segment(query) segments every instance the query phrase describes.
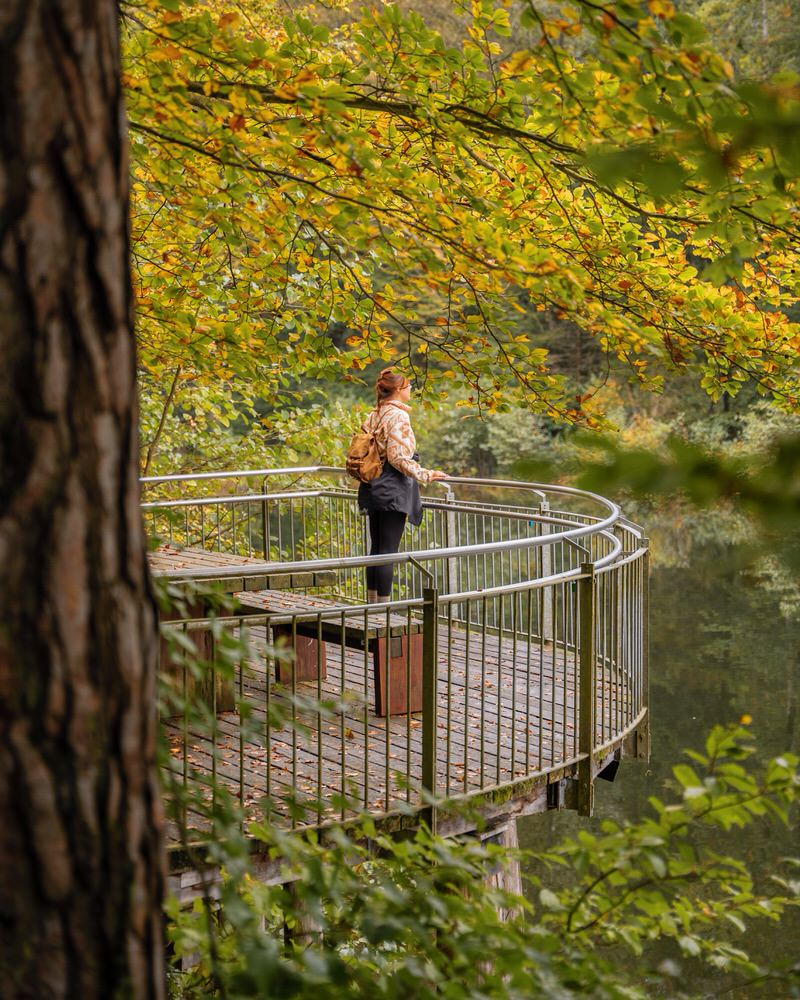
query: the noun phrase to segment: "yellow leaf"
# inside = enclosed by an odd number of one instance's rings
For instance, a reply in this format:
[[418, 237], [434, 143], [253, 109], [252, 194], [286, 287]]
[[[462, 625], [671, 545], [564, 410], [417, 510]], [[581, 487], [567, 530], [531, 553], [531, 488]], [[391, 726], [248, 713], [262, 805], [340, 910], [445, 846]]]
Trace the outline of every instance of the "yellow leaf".
[[235, 90], [231, 90], [228, 96], [228, 99], [232, 107], [239, 112], [243, 111], [247, 106], [247, 101], [245, 96], [239, 91]]
[[521, 74], [532, 67], [535, 61], [534, 57], [530, 51], [521, 51], [515, 53], [506, 61], [502, 64], [502, 68], [507, 75], [511, 76]]
[[154, 61], [174, 60], [180, 58], [181, 53], [179, 48], [171, 43], [163, 46], [157, 46], [152, 49], [150, 53], [150, 59]]
[[673, 17], [675, 13], [675, 7], [671, 0], [649, 0], [648, 7], [651, 13], [655, 16], [669, 19]]

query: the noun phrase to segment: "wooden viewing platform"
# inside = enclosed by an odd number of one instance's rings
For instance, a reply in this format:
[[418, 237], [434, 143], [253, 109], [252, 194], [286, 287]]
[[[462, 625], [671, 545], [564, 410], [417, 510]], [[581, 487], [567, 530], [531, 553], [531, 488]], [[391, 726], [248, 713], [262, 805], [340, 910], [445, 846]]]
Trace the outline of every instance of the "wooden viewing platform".
[[[162, 546], [150, 556], [152, 569], [176, 585], [211, 582], [238, 599], [239, 607], [213, 622], [203, 598], [195, 596], [161, 628], [191, 636], [209, 665], [205, 687], [162, 646], [162, 668], [180, 690], [191, 691], [206, 704], [206, 726], [187, 715], [164, 719], [173, 775], [206, 802], [220, 786], [241, 803], [244, 821], [318, 827], [368, 813], [386, 830], [410, 823], [435, 800], [438, 829], [445, 833], [469, 831], [476, 823], [457, 804], [465, 801], [495, 827], [525, 813], [567, 806], [591, 813], [594, 777], [605, 770], [610, 777], [623, 754], [644, 758], [649, 754], [647, 704], [647, 539], [607, 500], [566, 487], [453, 479], [442, 486], [447, 496], [426, 498], [424, 524], [406, 532], [406, 549], [395, 557], [396, 595], [390, 604], [365, 604], [364, 566], [381, 558], [364, 554], [364, 524], [338, 470], [309, 469], [220, 474], [219, 479], [235, 479], [236, 492], [186, 498], [184, 478], [175, 480], [180, 493], [143, 504]], [[244, 631], [250, 637], [248, 658], [225, 671], [214, 666], [222, 633]], [[204, 816], [187, 811], [173, 842], [207, 832]], [[192, 895], [192, 878], [178, 849], [172, 863], [183, 894]], [[172, 486], [170, 478], [154, 481], [161, 489]]]

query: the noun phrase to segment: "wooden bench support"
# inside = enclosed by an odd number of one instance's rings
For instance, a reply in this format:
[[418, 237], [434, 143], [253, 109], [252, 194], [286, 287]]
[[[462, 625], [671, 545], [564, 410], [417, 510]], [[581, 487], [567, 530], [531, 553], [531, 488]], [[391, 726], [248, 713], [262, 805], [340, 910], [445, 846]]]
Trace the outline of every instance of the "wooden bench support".
[[[327, 647], [325, 642], [320, 642], [317, 638], [297, 633], [294, 638], [294, 658], [292, 662], [276, 660], [276, 682], [291, 686], [293, 673], [298, 683], [327, 678]], [[291, 649], [293, 645], [292, 628], [288, 625], [274, 625], [273, 636], [276, 646], [280, 649]]]
[[[216, 662], [214, 638], [211, 630], [206, 628], [194, 628], [186, 631], [196, 649], [196, 657], [201, 665], [194, 671], [170, 655], [170, 644], [163, 634], [160, 639], [160, 670], [169, 678], [178, 692], [185, 691], [186, 701], [199, 700], [217, 713], [233, 711], [235, 707], [235, 695], [233, 673], [224, 671]], [[207, 618], [209, 611], [204, 602], [200, 601], [187, 608], [185, 617], [198, 619]], [[159, 611], [159, 621], [168, 622], [176, 617]]]
[[380, 638], [370, 641], [375, 677], [375, 687], [376, 715], [382, 716], [422, 711], [422, 633], [390, 638]]
[[[409, 622], [403, 614], [389, 614], [388, 629], [386, 612], [375, 613], [365, 622], [364, 612], [348, 614], [346, 608], [329, 599], [271, 590], [239, 592], [236, 596], [241, 606], [240, 613], [285, 615], [320, 612], [342, 607], [344, 621], [333, 616], [320, 621], [298, 619], [293, 626], [287, 623], [272, 625], [274, 639], [295, 647], [295, 668], [297, 682], [318, 680], [318, 664], [322, 665], [322, 679], [326, 676], [326, 643], [362, 650], [367, 646], [373, 659], [376, 715], [383, 716], [422, 711], [422, 631], [418, 621]], [[292, 664], [278, 662], [275, 678], [281, 683], [292, 683]]]

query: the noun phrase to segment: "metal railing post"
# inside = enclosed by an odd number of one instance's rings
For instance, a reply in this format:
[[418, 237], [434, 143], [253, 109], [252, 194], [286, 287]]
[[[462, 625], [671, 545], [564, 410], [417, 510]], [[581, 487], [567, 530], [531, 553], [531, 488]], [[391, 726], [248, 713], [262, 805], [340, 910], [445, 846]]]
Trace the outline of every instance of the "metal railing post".
[[438, 590], [432, 587], [425, 587], [423, 591], [423, 653], [422, 732], [422, 765], [421, 784], [424, 792], [433, 796], [436, 792], [437, 742], [437, 706], [438, 622], [439, 607]]
[[[547, 586], [543, 591], [543, 600], [541, 630], [542, 638], [546, 641], [553, 641], [554, 637], [552, 625], [553, 609], [553, 589]], [[541, 577], [547, 577], [553, 574], [553, 553], [552, 546], [546, 544], [541, 547]], [[542, 499], [539, 510], [541, 514], [550, 514], [550, 504], [546, 499]], [[541, 535], [551, 534], [551, 525], [542, 522]]]
[[[449, 548], [458, 546], [458, 531], [456, 514], [453, 506], [455, 502], [455, 495], [450, 486], [446, 485], [446, 501], [448, 508], [445, 513], [444, 523], [445, 537], [445, 546]], [[448, 558], [445, 562], [444, 572], [445, 576], [446, 594], [452, 594], [457, 593], [459, 589], [459, 569], [456, 558]], [[461, 612], [461, 604], [450, 605], [450, 614], [458, 618]]]
[[579, 662], [579, 753], [584, 755], [578, 764], [578, 811], [580, 815], [591, 816], [593, 809], [593, 757], [596, 723], [596, 615], [595, 610], [596, 582], [595, 567], [593, 563], [582, 563], [581, 568], [582, 577], [578, 582], [579, 604], [579, 639], [580, 643]]
[[[269, 523], [268, 506], [268, 502], [265, 498], [261, 503], [262, 515], [262, 531], [263, 535], [262, 540], [263, 556], [265, 562], [269, 560], [269, 536], [268, 529]], [[266, 495], [268, 491], [267, 478], [265, 475], [262, 484], [262, 496]]]
[[647, 709], [646, 715], [636, 734], [636, 755], [638, 759], [648, 761], [650, 757], [649, 683], [649, 583], [650, 558], [649, 539], [643, 538], [640, 543], [647, 548], [642, 558], [642, 619], [641, 623], [642, 635], [642, 675], [641, 679], [642, 689], [642, 707]]
[[[448, 506], [445, 515], [445, 545], [449, 548], [458, 546], [457, 533], [456, 513], [452, 506], [455, 502], [455, 495], [448, 485], [446, 491], [446, 502]], [[457, 566], [454, 558], [448, 558], [446, 562], [447, 593], [452, 594], [458, 592], [458, 585]]]

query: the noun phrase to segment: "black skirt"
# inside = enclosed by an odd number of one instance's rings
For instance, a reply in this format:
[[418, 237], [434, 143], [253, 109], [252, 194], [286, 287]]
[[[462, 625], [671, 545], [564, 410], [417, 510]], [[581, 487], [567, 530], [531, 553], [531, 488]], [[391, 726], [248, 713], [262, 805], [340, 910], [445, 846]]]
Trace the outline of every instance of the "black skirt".
[[[358, 492], [358, 502], [360, 510], [370, 513], [381, 511], [393, 511], [405, 513], [410, 523], [418, 526], [422, 520], [422, 504], [419, 487], [416, 480], [400, 472], [386, 460], [380, 476], [368, 483], [361, 483]], [[416, 453], [413, 460], [418, 460]]]

